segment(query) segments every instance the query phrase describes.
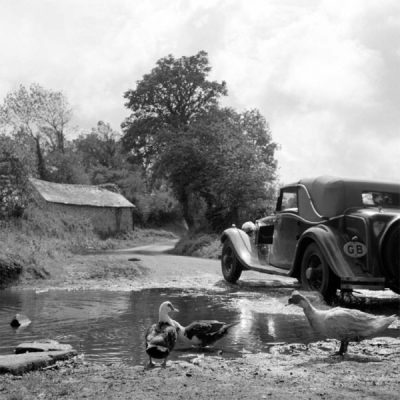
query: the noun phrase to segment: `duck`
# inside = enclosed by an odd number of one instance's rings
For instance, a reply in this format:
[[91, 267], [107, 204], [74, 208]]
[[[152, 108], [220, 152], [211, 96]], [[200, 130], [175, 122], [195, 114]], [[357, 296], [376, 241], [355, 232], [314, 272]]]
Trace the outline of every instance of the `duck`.
[[145, 334], [146, 353], [149, 357], [149, 363], [147, 367], [150, 368], [154, 367], [153, 359], [163, 359], [161, 366], [165, 368], [168, 357], [174, 348], [178, 337], [176, 324], [169, 315], [170, 311], [178, 312], [179, 310], [173, 306], [170, 301], [164, 301], [159, 308], [159, 318], [157, 323], [155, 323], [148, 328]]
[[205, 347], [210, 346], [228, 334], [230, 328], [238, 324], [238, 322], [231, 323], [227, 323], [216, 320], [196, 320], [186, 326], [182, 326], [179, 322], [175, 321], [177, 327], [178, 339], [187, 344], [197, 347]]
[[382, 332], [392, 324], [397, 319], [397, 315], [387, 316], [378, 316], [357, 310], [338, 307], [325, 310], [321, 310], [314, 307], [307, 298], [295, 290], [288, 300], [288, 305], [293, 304], [302, 308], [309, 323], [313, 330], [327, 338], [335, 339], [340, 341], [340, 346], [339, 351], [334, 354], [342, 356], [347, 352], [349, 342], [358, 342], [364, 339], [375, 336]]

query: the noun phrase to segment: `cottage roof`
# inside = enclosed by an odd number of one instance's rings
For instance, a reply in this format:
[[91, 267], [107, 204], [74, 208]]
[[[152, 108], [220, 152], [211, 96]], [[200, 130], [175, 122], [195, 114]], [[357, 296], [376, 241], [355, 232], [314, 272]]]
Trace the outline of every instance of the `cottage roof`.
[[131, 203], [122, 195], [98, 186], [88, 185], [64, 184], [49, 182], [37, 179], [31, 178], [30, 181], [43, 198], [47, 201], [53, 203], [57, 203], [73, 205], [86, 205], [100, 207], [136, 207]]

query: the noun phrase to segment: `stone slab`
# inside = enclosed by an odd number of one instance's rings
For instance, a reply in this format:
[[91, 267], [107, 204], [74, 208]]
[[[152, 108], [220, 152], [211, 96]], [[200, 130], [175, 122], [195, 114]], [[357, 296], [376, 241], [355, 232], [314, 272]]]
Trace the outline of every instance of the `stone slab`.
[[10, 373], [14, 375], [19, 375], [29, 371], [36, 370], [55, 364], [57, 361], [66, 360], [77, 355], [77, 350], [69, 350], [67, 351], [57, 351], [41, 352], [18, 354], [0, 356], [0, 374]]
[[15, 353], [18, 354], [30, 352], [39, 352], [60, 351], [66, 351], [73, 350], [71, 345], [67, 344], [61, 344], [54, 340], [40, 340], [42, 341], [27, 342], [19, 344], [15, 349]]

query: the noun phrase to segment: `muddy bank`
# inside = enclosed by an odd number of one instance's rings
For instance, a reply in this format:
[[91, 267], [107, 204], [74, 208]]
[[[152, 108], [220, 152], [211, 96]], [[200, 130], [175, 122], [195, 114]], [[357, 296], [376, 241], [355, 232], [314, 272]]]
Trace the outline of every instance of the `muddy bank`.
[[18, 279], [23, 269], [22, 265], [18, 262], [10, 258], [0, 257], [0, 290], [16, 282]]
[[77, 357], [71, 361], [60, 363], [45, 371], [37, 371], [18, 377], [8, 375], [4, 376], [0, 384], [0, 399], [51, 399], [55, 398], [74, 399], [161, 399], [210, 399], [221, 398], [244, 399], [357, 399], [364, 398], [397, 399], [400, 387], [398, 380], [400, 369], [398, 361], [400, 354], [400, 340], [382, 338], [353, 345], [350, 352], [344, 358], [330, 356], [337, 343], [331, 342], [319, 342], [308, 346], [300, 345], [284, 345], [274, 346], [269, 353], [246, 355], [240, 359], [227, 360], [214, 356], [197, 356], [187, 361], [168, 362], [167, 369], [157, 367], [148, 371], [142, 366], [130, 367], [120, 364], [103, 365], [86, 363], [82, 357]]

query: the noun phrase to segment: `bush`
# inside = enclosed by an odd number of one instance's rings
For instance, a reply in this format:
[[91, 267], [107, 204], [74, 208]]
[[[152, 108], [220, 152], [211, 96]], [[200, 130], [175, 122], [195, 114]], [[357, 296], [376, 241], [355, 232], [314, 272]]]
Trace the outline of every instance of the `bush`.
[[155, 190], [150, 194], [145, 193], [141, 194], [137, 194], [133, 201], [137, 208], [137, 213], [139, 220], [138, 222], [145, 226], [162, 226], [182, 219], [182, 216], [179, 204], [172, 194], [167, 190], [158, 189], [160, 190]]
[[219, 235], [213, 234], [192, 234], [179, 240], [174, 249], [170, 253], [181, 255], [198, 257], [216, 259], [218, 258], [221, 252], [221, 244]]

